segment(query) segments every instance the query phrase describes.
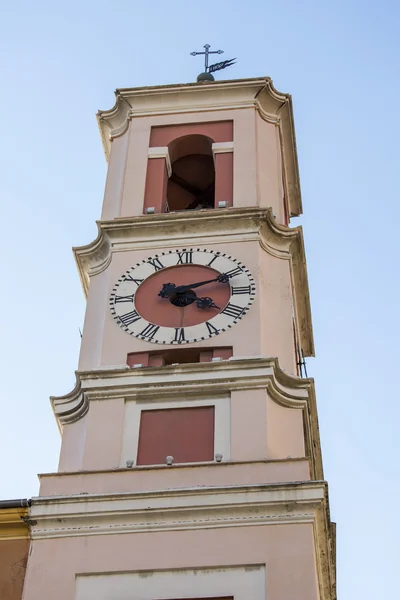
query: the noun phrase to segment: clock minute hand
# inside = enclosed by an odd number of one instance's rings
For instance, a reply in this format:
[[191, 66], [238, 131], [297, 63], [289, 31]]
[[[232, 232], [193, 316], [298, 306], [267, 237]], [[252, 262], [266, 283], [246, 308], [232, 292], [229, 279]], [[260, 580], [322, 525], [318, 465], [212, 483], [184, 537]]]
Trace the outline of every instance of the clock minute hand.
[[177, 286], [175, 290], [175, 293], [182, 293], [187, 291], [191, 289], [197, 288], [212, 282], [216, 282], [218, 280], [216, 279], [211, 279], [213, 280], [209, 280], [192, 284]]
[[187, 285], [177, 286], [174, 291], [178, 294], [183, 293], [192, 289], [194, 289], [207, 284], [209, 283], [216, 282], [226, 283], [229, 281], [229, 277], [224, 275], [225, 274], [220, 274], [217, 278]]

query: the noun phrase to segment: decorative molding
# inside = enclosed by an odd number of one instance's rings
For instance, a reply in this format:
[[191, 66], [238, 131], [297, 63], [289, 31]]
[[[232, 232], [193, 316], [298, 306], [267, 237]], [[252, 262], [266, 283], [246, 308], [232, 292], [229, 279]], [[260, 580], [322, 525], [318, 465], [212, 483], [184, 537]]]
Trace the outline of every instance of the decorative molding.
[[89, 288], [90, 276], [100, 273], [107, 268], [111, 261], [112, 257], [111, 244], [109, 236], [105, 234], [100, 225], [100, 222], [97, 222], [98, 232], [97, 238], [92, 242], [86, 245], [72, 248], [77, 266], [81, 282], [86, 299], [88, 294]]
[[276, 125], [280, 125], [281, 120], [279, 116], [266, 112], [262, 107], [259, 102], [256, 102], [256, 107], [259, 113], [263, 120], [269, 123]]
[[295, 523], [317, 523], [317, 511], [325, 513], [321, 516], [326, 520], [326, 484], [321, 481], [282, 484], [184, 488], [118, 494], [87, 494], [41, 497], [33, 498], [30, 513], [32, 521], [31, 535], [33, 540], [50, 538], [142, 532], [169, 531], [242, 526]]
[[77, 373], [76, 375], [76, 384], [73, 390], [69, 393], [65, 395], [56, 397], [50, 397], [50, 401], [56, 418], [59, 429], [61, 432], [64, 425], [70, 423], [74, 422], [82, 418], [87, 412], [89, 408], [89, 404], [85, 394], [82, 390], [81, 381]]
[[275, 257], [290, 261], [296, 309], [297, 326], [301, 346], [306, 356], [314, 356], [314, 348], [311, 313], [302, 227], [291, 228], [278, 224], [274, 218], [271, 209], [251, 208], [228, 208], [215, 211], [209, 210], [150, 215], [144, 215], [98, 222], [98, 237], [90, 244], [73, 249], [85, 295], [88, 294], [90, 276], [101, 272], [110, 264], [112, 253], [126, 250], [163, 249], [196, 244], [211, 244], [238, 241], [258, 241], [263, 249]]
[[149, 159], [158, 158], [164, 158], [166, 162], [167, 174], [168, 172], [168, 177], [171, 177], [172, 172], [172, 168], [170, 158], [169, 151], [168, 147], [149, 147], [148, 150], [148, 157]]
[[127, 366], [76, 372], [77, 383], [73, 391], [63, 397], [51, 397], [52, 406], [60, 429], [67, 423], [77, 421], [85, 415], [92, 401], [110, 400], [114, 398], [139, 399], [148, 402], [159, 402], [161, 397], [167, 401], [181, 397], [199, 397], [199, 388], [203, 397], [211, 397], [237, 390], [266, 389], [274, 401], [282, 406], [302, 410], [305, 433], [306, 455], [310, 460], [310, 470], [312, 479], [322, 479], [323, 475], [314, 386], [313, 380], [294, 377], [282, 372], [275, 358], [254, 357], [252, 358], [233, 358], [223, 361], [207, 363], [192, 363], [159, 367], [145, 367], [132, 369]]
[[285, 196], [290, 216], [302, 214], [302, 205], [292, 102], [291, 96], [277, 91], [274, 87], [271, 78], [260, 78], [224, 81], [205, 83], [195, 83], [150, 87], [118, 89], [115, 93], [116, 101], [113, 109], [97, 112], [97, 119], [104, 149], [107, 159], [109, 155], [112, 139], [125, 133], [132, 118], [147, 116], [209, 112], [254, 108], [263, 120], [278, 125], [281, 144]]
[[[39, 473], [38, 476], [40, 482], [49, 478], [74, 478], [83, 474], [88, 475], [108, 475], [116, 472], [120, 473], [132, 473], [132, 468], [125, 466], [116, 470], [115, 468], [107, 469], [86, 469], [77, 471], [59, 472], [53, 472]], [[218, 469], [229, 469], [242, 466], [255, 465], [263, 466], [267, 465], [284, 464], [284, 465], [296, 463], [308, 463], [308, 459], [304, 457], [293, 457], [291, 458], [268, 459], [260, 460], [236, 460], [218, 463]], [[164, 465], [135, 465], [135, 474], [142, 472], [148, 472], [165, 470], [166, 466]], [[196, 463], [196, 469], [200, 468], [209, 469], [217, 466], [215, 462], [206, 461]], [[174, 463], [174, 469], [185, 470], [192, 468], [193, 463]]]
[[230, 153], [234, 151], [234, 144], [233, 140], [228, 142], [217, 142], [212, 144], [212, 149], [213, 155], [220, 153]]

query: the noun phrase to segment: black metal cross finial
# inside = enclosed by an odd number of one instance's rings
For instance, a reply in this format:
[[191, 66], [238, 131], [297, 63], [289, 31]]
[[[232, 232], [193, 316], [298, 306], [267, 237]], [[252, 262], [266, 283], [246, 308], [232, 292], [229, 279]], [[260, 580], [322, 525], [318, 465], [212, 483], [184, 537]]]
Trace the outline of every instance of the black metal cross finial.
[[196, 52], [196, 51], [189, 53], [193, 56], [200, 55], [205, 55], [205, 70], [206, 74], [208, 72], [209, 64], [209, 55], [212, 54], [221, 54], [225, 51], [222, 50], [212, 51], [209, 50], [211, 46], [207, 43], [204, 47], [205, 51], [203, 52]]

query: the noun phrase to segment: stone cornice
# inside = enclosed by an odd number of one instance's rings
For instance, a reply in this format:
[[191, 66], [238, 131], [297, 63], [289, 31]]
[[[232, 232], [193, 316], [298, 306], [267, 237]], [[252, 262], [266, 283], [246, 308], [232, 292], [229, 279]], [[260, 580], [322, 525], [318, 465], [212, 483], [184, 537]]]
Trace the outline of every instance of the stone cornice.
[[[116, 473], [127, 473], [154, 472], [163, 471], [169, 467], [164, 464], [162, 465], [136, 465], [133, 472], [132, 467], [124, 467], [108, 469], [93, 469], [74, 471], [53, 472], [39, 473], [37, 476], [40, 481], [50, 478], [66, 478], [79, 476], [83, 474], [88, 475], [108, 475]], [[282, 464], [307, 462], [309, 459], [302, 457], [294, 457], [290, 458], [283, 458], [263, 460], [232, 460], [228, 462], [215, 463], [205, 462], [196, 463], [196, 469], [208, 469], [216, 467], [219, 469], [229, 469], [233, 467], [245, 465], [265, 465]], [[173, 469], [184, 470], [193, 469], [193, 463], [174, 463]]]
[[[63, 496], [33, 497], [30, 515], [33, 524], [31, 534], [33, 539], [41, 539], [51, 537], [70, 537], [84, 535], [208, 528], [254, 524], [301, 522], [314, 522], [316, 509], [326, 504], [326, 484], [322, 481], [315, 482], [297, 482], [280, 484], [185, 488], [113, 494], [83, 494]], [[256, 512], [255, 507], [262, 509]], [[325, 513], [328, 507], [324, 506]]]
[[62, 431], [64, 425], [79, 420], [87, 413], [89, 406], [87, 399], [82, 389], [80, 376], [76, 372], [76, 383], [74, 389], [70, 392], [62, 396], [54, 397], [50, 397], [50, 399], [60, 432]]
[[314, 356], [314, 349], [311, 314], [302, 227], [291, 228], [278, 224], [274, 218], [271, 209], [249, 208], [230, 208], [225, 209], [170, 213], [166, 214], [146, 215], [98, 222], [98, 237], [90, 244], [73, 249], [85, 295], [88, 293], [90, 277], [104, 270], [110, 263], [113, 252], [129, 250], [170, 248], [189, 245], [232, 242], [237, 241], [258, 241], [264, 250], [278, 258], [290, 260], [296, 308], [297, 326], [300, 344], [306, 356]]
[[112, 140], [126, 132], [131, 119], [146, 116], [204, 112], [228, 110], [253, 107], [263, 119], [279, 127], [284, 175], [285, 198], [290, 215], [299, 215], [302, 211], [302, 206], [292, 103], [291, 96], [277, 91], [274, 87], [271, 78], [260, 78], [201, 83], [195, 83], [161, 86], [117, 89], [115, 93], [116, 101], [113, 109], [97, 112], [97, 119], [106, 156], [108, 158]]
[[15, 508], [0, 509], [0, 541], [22, 539], [29, 539], [30, 535], [29, 530], [29, 526], [26, 521], [28, 520], [28, 508], [19, 507]]
[[302, 410], [305, 433], [306, 457], [310, 459], [310, 471], [312, 479], [322, 479], [323, 475], [314, 386], [313, 380], [293, 377], [283, 372], [279, 367], [277, 359], [256, 357], [252, 358], [236, 358], [213, 363], [197, 363], [132, 369], [124, 365], [106, 368], [98, 370], [77, 372], [77, 384], [71, 393], [61, 397], [51, 397], [51, 403], [60, 429], [66, 424], [79, 420], [89, 410], [90, 402], [115, 398], [139, 398], [147, 401], [158, 400], [161, 393], [163, 397], [198, 396], [200, 388], [202, 395], [216, 395], [236, 390], [253, 389], [267, 389], [269, 394], [278, 404], [290, 408]]

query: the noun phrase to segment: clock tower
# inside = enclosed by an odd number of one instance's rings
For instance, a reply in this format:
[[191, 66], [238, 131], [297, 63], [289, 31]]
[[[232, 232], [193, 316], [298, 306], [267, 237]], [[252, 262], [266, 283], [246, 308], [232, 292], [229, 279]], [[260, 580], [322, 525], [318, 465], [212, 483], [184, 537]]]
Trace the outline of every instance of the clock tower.
[[75, 389], [64, 396], [50, 398], [62, 438], [58, 472], [40, 475], [40, 495], [32, 500], [30, 518], [32, 540], [23, 599], [96, 600], [216, 599], [225, 600], [335, 600], [335, 531], [329, 515], [327, 486], [323, 475], [313, 379], [301, 378], [301, 357], [314, 355], [311, 317], [302, 229], [291, 225], [291, 219], [302, 212], [291, 96], [277, 92], [269, 78], [261, 78], [116, 90], [115, 107], [98, 113], [98, 123], [108, 166], [103, 206], [96, 240], [73, 250], [87, 303]]

